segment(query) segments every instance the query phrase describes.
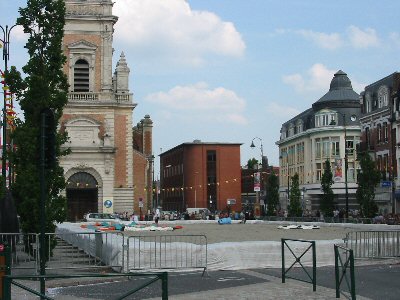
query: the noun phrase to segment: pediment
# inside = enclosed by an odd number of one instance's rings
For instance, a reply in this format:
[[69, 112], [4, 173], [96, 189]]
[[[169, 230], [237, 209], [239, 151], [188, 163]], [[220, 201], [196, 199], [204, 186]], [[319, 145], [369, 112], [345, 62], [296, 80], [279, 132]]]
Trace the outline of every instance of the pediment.
[[68, 127], [76, 127], [83, 126], [87, 127], [88, 126], [95, 127], [99, 127], [100, 125], [100, 123], [92, 119], [86, 118], [77, 118], [75, 119], [70, 120], [65, 124], [67, 128]]
[[73, 50], [92, 50], [92, 51], [96, 50], [98, 46], [85, 40], [79, 40], [81, 41], [74, 42], [70, 44], [67, 45], [68, 49]]

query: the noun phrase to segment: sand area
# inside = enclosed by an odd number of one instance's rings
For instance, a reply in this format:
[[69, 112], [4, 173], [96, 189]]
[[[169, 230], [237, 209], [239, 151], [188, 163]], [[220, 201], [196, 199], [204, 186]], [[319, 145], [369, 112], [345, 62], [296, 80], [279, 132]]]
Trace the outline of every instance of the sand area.
[[209, 244], [225, 242], [261, 241], [279, 241], [283, 238], [292, 239], [317, 240], [322, 240], [343, 239], [347, 232], [354, 231], [352, 228], [343, 226], [321, 226], [320, 229], [278, 229], [279, 223], [264, 223], [266, 222], [239, 224], [239, 223], [220, 225], [217, 223], [187, 223], [184, 221], [177, 221], [173, 222], [160, 222], [159, 226], [174, 226], [181, 225], [183, 228], [172, 231], [152, 232], [125, 232], [126, 235], [146, 236], [157, 235], [205, 235]]

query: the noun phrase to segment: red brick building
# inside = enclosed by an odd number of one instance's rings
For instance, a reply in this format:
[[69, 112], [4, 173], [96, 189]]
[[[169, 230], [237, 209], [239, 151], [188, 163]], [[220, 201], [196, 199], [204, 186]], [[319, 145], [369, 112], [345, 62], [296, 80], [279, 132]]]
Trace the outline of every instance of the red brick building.
[[241, 211], [241, 186], [240, 143], [206, 143], [196, 140], [191, 143], [184, 143], [160, 154], [160, 173], [161, 185], [160, 204], [164, 210], [176, 210], [180, 212], [185, 211], [187, 207], [196, 208], [208, 208], [212, 211], [229, 209], [233, 211]]

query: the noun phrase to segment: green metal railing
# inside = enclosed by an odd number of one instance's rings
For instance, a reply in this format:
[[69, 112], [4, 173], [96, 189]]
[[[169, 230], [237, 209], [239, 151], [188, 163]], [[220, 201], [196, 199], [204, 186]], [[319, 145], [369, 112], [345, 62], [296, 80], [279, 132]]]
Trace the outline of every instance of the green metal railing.
[[[356, 300], [355, 285], [354, 260], [353, 250], [334, 244], [335, 262], [335, 278], [336, 294], [336, 298], [340, 298], [341, 293], [348, 299]], [[340, 290], [344, 278], [349, 292], [350, 293], [350, 297], [346, 294]], [[341, 252], [345, 255], [345, 259], [341, 256]], [[350, 278], [348, 278], [348, 270], [350, 273]]]
[[8, 275], [4, 276], [4, 296], [3, 300], [9, 300], [14, 299], [12, 296], [11, 286], [14, 285], [22, 289], [27, 291], [32, 294], [47, 300], [54, 300], [54, 298], [49, 297], [42, 293], [34, 290], [16, 281], [27, 280], [37, 281], [40, 280], [57, 279], [80, 278], [99, 278], [122, 277], [144, 277], [142, 276], [150, 277], [154, 277], [139, 286], [132, 289], [122, 295], [118, 296], [113, 300], [122, 300], [157, 281], [161, 279], [162, 296], [162, 300], [168, 300], [168, 272], [158, 272], [156, 273], [136, 273], [114, 274], [86, 274], [64, 275], [44, 275], [22, 276], [14, 276]]
[[[316, 250], [315, 241], [300, 240], [292, 239], [281, 239], [282, 263], [282, 283], [285, 283], [285, 278], [289, 278], [313, 284], [313, 291], [316, 291]], [[287, 274], [297, 263], [301, 266], [307, 276], [310, 280], [310, 281], [288, 276]], [[308, 243], [310, 244], [298, 257], [288, 245], [287, 241], [295, 242]], [[304, 256], [311, 248], [312, 254], [312, 276], [309, 273], [301, 261]], [[295, 259], [288, 269], [285, 268], [285, 248], [289, 249]]]

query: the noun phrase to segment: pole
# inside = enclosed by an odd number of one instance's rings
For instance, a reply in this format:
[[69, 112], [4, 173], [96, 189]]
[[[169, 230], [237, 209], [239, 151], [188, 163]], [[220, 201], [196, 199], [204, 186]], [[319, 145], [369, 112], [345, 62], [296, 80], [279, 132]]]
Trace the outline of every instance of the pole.
[[[41, 123], [40, 146], [40, 207], [40, 275], [45, 276], [45, 261], [46, 263], [45, 254], [45, 203], [46, 194], [45, 191], [45, 140], [46, 142], [45, 131], [46, 126], [45, 122], [46, 118], [46, 114], [42, 112], [40, 116]], [[44, 277], [40, 277], [40, 291], [43, 296], [45, 293], [45, 282]]]
[[349, 216], [349, 207], [348, 188], [348, 162], [347, 145], [347, 136], [346, 121], [345, 114], [343, 114], [344, 130], [344, 144], [345, 158], [344, 156], [345, 162], [345, 196], [346, 214], [346, 218], [350, 217]]

